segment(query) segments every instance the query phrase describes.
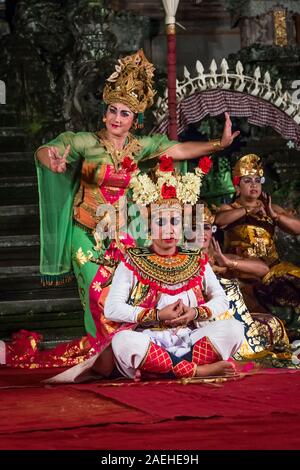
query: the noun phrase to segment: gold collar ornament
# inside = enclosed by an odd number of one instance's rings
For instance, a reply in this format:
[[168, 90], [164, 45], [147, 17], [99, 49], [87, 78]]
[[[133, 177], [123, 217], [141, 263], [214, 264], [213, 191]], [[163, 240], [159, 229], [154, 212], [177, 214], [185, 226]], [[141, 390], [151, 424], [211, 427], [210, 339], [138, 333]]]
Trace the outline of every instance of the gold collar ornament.
[[179, 247], [177, 253], [172, 256], [162, 256], [158, 255], [147, 248], [128, 248], [125, 256], [122, 256], [122, 260], [127, 268], [133, 272], [137, 278], [142, 284], [147, 285], [159, 292], [171, 295], [175, 295], [198, 286], [201, 287], [206, 265], [208, 261], [208, 255], [202, 255], [201, 250], [193, 251], [183, 249]]
[[127, 141], [123, 149], [119, 151], [115, 148], [114, 144], [108, 139], [106, 129], [101, 129], [97, 134], [98, 138], [100, 139], [101, 143], [110, 155], [113, 161], [116, 171], [120, 169], [120, 165], [122, 164], [123, 160], [126, 156], [130, 158], [134, 161], [134, 155], [137, 155], [141, 149], [141, 145], [137, 139], [130, 133], [128, 134]]

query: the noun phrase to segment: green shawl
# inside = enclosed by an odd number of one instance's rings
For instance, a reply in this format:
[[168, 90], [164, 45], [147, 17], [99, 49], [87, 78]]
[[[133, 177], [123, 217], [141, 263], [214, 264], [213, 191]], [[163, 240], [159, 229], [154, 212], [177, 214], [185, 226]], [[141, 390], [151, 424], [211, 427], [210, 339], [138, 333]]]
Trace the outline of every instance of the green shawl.
[[[72, 275], [72, 242], [73, 220], [73, 208], [74, 198], [79, 188], [81, 168], [83, 160], [100, 164], [113, 164], [111, 157], [101, 143], [96, 134], [88, 132], [65, 132], [41, 147], [54, 146], [58, 148], [61, 156], [69, 144], [70, 150], [67, 160], [67, 169], [65, 173], [55, 173], [41, 164], [35, 155], [38, 180], [40, 219], [40, 269], [44, 284], [60, 284], [68, 280]], [[135, 157], [136, 162], [142, 162], [158, 156], [177, 143], [169, 140], [166, 135], [157, 135], [139, 138], [141, 149]]]

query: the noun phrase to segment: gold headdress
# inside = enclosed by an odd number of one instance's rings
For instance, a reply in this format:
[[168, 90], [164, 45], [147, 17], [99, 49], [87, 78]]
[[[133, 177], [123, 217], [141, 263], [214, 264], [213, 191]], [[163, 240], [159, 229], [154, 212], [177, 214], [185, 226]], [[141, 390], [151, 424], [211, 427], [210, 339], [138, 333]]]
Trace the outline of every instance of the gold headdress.
[[260, 157], [259, 157], [255, 154], [249, 154], [240, 158], [236, 163], [233, 169], [233, 177], [253, 176], [257, 175], [261, 177], [262, 177], [264, 173], [262, 165], [260, 163]]
[[134, 113], [138, 113], [138, 118], [141, 118], [145, 110], [153, 104], [153, 99], [155, 92], [153, 89], [153, 83], [154, 67], [146, 58], [142, 49], [141, 49], [134, 54], [118, 60], [118, 63], [115, 67], [115, 71], [106, 81], [103, 93], [103, 101], [107, 104], [119, 102], [128, 106]]
[[213, 225], [214, 223], [215, 217], [207, 206], [204, 206], [204, 210], [203, 219], [204, 223], [209, 223], [207, 224]]
[[175, 171], [174, 167], [173, 158], [166, 155], [160, 156], [160, 161], [153, 175], [144, 173], [139, 173], [131, 178], [130, 186], [132, 189], [132, 197], [133, 201], [142, 206], [147, 206], [153, 203], [159, 205], [172, 205], [177, 204], [180, 208], [180, 205], [187, 204], [195, 205], [199, 198], [203, 178], [205, 174], [200, 165], [196, 168], [194, 173], [189, 172], [183, 175]]
[[212, 231], [215, 232], [217, 228], [214, 224], [215, 216], [210, 210], [204, 202], [199, 201], [203, 208], [199, 219], [197, 222], [197, 217], [195, 213], [193, 213], [192, 221], [193, 225], [193, 230], [199, 231], [198, 230], [198, 229], [202, 230], [203, 223], [204, 224], [208, 224], [212, 226]]

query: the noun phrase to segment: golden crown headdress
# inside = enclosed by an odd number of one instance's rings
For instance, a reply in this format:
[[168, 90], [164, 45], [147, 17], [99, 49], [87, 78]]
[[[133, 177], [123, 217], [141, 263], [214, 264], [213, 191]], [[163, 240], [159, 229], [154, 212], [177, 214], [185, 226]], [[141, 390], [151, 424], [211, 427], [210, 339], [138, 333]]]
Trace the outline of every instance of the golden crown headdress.
[[239, 159], [236, 163], [233, 169], [233, 177], [253, 176], [257, 175], [261, 177], [264, 175], [263, 167], [262, 166], [260, 162], [260, 157], [259, 157], [255, 154], [247, 154]]
[[152, 174], [138, 173], [131, 178], [130, 186], [132, 189], [132, 197], [133, 201], [142, 206], [147, 206], [153, 203], [160, 205], [166, 205], [175, 204], [179, 205], [188, 204], [195, 205], [199, 198], [203, 178], [210, 168], [208, 164], [209, 157], [204, 157], [200, 159], [199, 164], [194, 173], [189, 172], [182, 175], [175, 170], [174, 165], [173, 158], [167, 155], [162, 155], [158, 165]]
[[118, 64], [115, 66], [115, 70], [106, 81], [103, 93], [103, 101], [107, 104], [119, 102], [125, 104], [135, 113], [143, 114], [145, 110], [153, 104], [153, 98], [155, 94], [153, 87], [154, 66], [146, 58], [142, 49], [136, 52], [136, 53], [118, 60]]
[[204, 208], [203, 219], [204, 223], [209, 223], [207, 224], [213, 225], [214, 223], [215, 217], [207, 206], [204, 206]]
[[[216, 227], [214, 224], [215, 219], [215, 215], [213, 214], [205, 203], [201, 201], [197, 201], [202, 204], [203, 209], [202, 214], [202, 216], [200, 220], [201, 226], [203, 222], [205, 224], [210, 224], [213, 228], [213, 232], [215, 231], [214, 227]], [[194, 214], [193, 217], [193, 225], [197, 230], [197, 223], [196, 225], [197, 220], [196, 218], [196, 214]]]

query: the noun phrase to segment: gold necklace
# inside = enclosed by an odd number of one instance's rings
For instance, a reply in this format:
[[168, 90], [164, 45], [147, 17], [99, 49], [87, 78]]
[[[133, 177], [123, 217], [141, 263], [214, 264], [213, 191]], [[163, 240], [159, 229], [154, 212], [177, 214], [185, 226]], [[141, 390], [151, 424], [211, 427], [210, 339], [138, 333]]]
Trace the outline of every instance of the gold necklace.
[[117, 150], [112, 142], [108, 139], [106, 130], [102, 128], [97, 134], [102, 144], [111, 157], [116, 171], [119, 170], [121, 164], [125, 156], [127, 156], [134, 160], [134, 154], [136, 154], [140, 151], [142, 147], [138, 140], [129, 132], [127, 138], [128, 142], [123, 148], [122, 150]]
[[257, 200], [256, 199], [256, 203], [255, 206], [249, 206], [246, 204], [242, 204], [240, 200], [235, 202], [237, 202], [238, 206], [239, 205], [244, 208], [250, 210], [261, 206], [261, 202]]

